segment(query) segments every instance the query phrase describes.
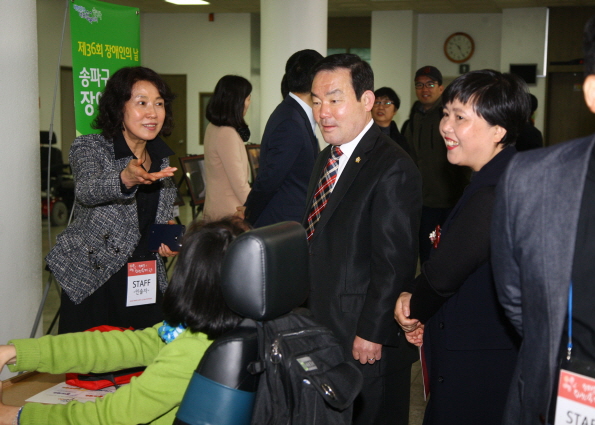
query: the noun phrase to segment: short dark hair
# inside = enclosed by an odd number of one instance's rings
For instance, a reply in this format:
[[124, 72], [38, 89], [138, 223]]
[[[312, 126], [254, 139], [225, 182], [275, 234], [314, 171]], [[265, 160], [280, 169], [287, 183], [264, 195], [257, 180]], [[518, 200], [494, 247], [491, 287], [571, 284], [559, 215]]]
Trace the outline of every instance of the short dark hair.
[[227, 217], [218, 221], [208, 222], [201, 221], [193, 223], [189, 228], [183, 240], [182, 246], [171, 281], [165, 293], [163, 303], [163, 310], [165, 319], [170, 326], [186, 325], [191, 331], [205, 333], [209, 339], [214, 339], [235, 327], [243, 319], [227, 306], [221, 288], [221, 268], [225, 254], [229, 245], [237, 236], [250, 228], [246, 222], [238, 218]]
[[374, 75], [371, 66], [357, 55], [353, 54], [341, 53], [327, 56], [315, 64], [312, 70], [312, 80], [319, 72], [326, 71], [334, 71], [341, 68], [350, 70], [352, 86], [354, 90], [357, 101], [360, 101], [361, 97], [366, 90], [374, 91]]
[[528, 93], [529, 99], [530, 99], [531, 111], [531, 115], [535, 112], [538, 107], [538, 100], [534, 94]]
[[284, 74], [284, 75], [281, 82], [281, 90], [282, 98], [284, 99], [288, 96], [290, 91], [289, 91], [287, 83], [287, 74]]
[[245, 99], [251, 94], [252, 89], [252, 85], [246, 78], [235, 75], [225, 75], [217, 82], [213, 95], [208, 103], [206, 113], [206, 118], [215, 125], [220, 126], [229, 126], [238, 129], [248, 127], [243, 116]]
[[138, 66], [140, 67], [124, 67], [115, 72], [108, 80], [99, 102], [99, 111], [97, 116], [92, 123], [92, 128], [101, 130], [102, 135], [109, 139], [114, 139], [117, 135], [122, 133], [123, 129], [124, 113], [125, 103], [130, 100], [134, 84], [140, 81], [146, 81], [152, 83], [156, 88], [164, 101], [165, 111], [165, 119], [161, 131], [164, 136], [170, 135], [173, 129], [173, 124], [172, 103], [175, 98], [175, 96], [161, 76], [151, 69]]
[[584, 28], [583, 45], [585, 73], [585, 76], [595, 74], [595, 14], [587, 22]]
[[301, 93], [310, 93], [311, 89], [312, 81], [311, 69], [323, 56], [317, 51], [310, 49], [305, 49], [295, 53], [287, 60], [285, 68], [285, 74], [288, 92]]
[[374, 94], [376, 98], [377, 99], [381, 97], [386, 97], [391, 101], [392, 101], [395, 107], [395, 110], [398, 110], [400, 107], [400, 99], [399, 97], [393, 89], [388, 87], [381, 87], [374, 92]]
[[530, 103], [526, 83], [521, 79], [513, 74], [503, 73], [493, 70], [486, 69], [469, 72], [458, 77], [446, 88], [442, 96], [443, 106], [456, 100], [464, 104], [471, 103], [476, 114], [484, 119], [492, 126], [498, 125], [506, 129], [506, 134], [500, 142], [504, 146], [514, 144], [520, 131], [530, 117]]

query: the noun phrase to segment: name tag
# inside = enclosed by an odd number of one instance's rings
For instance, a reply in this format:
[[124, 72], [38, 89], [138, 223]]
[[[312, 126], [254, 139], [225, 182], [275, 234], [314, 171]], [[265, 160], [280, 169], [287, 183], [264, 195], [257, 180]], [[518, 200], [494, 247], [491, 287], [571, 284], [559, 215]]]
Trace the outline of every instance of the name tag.
[[127, 298], [126, 307], [156, 303], [157, 285], [156, 264], [156, 260], [128, 263]]
[[595, 424], [595, 379], [590, 377], [563, 369], [560, 372], [555, 419], [554, 425], [568, 424], [577, 425], [588, 425]]

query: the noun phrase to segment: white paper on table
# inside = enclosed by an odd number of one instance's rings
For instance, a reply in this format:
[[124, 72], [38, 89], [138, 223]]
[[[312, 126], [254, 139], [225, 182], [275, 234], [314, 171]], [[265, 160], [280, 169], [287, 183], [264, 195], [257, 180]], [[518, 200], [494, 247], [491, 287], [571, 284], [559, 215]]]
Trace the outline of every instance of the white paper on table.
[[101, 398], [107, 394], [115, 392], [116, 388], [113, 386], [108, 387], [98, 390], [91, 390], [69, 385], [64, 382], [62, 382], [31, 397], [26, 400], [28, 402], [35, 402], [47, 404], [66, 404], [74, 400], [81, 402], [93, 401], [97, 398]]

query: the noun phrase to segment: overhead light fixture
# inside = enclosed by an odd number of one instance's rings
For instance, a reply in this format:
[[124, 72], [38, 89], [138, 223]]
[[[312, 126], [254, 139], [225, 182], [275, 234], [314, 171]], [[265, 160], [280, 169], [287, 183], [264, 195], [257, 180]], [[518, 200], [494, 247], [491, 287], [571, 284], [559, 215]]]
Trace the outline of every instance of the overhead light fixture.
[[207, 1], [201, 0], [166, 0], [166, 2], [167, 2], [178, 5], [207, 5], [211, 4]]

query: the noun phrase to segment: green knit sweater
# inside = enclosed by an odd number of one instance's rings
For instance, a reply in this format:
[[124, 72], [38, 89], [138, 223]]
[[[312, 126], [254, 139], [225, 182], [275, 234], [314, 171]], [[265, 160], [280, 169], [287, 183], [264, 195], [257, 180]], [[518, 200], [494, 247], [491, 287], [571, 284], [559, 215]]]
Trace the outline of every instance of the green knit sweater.
[[46, 424], [51, 425], [74, 424], [84, 425], [151, 424], [157, 425], [164, 424], [171, 425], [192, 375], [210, 342], [204, 334], [185, 331], [167, 346], [157, 334], [160, 323], [150, 328], [138, 331], [86, 332], [8, 341], [16, 347], [17, 363], [8, 367], [12, 371], [37, 371], [57, 374], [66, 372], [87, 373], [91, 372], [100, 373], [141, 366], [148, 366], [141, 376], [132, 379], [130, 384], [120, 388], [115, 392], [93, 402], [82, 403], [74, 401], [64, 405], [47, 405], [36, 403], [27, 403], [23, 408], [20, 421], [22, 425]]

